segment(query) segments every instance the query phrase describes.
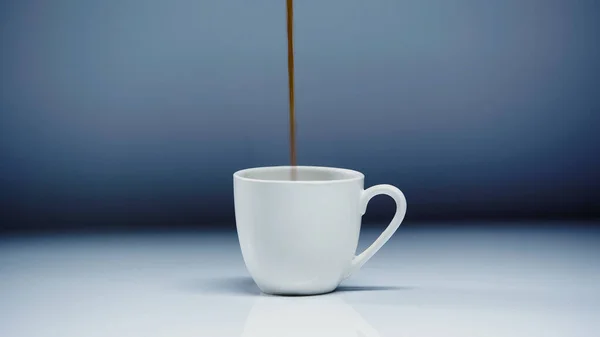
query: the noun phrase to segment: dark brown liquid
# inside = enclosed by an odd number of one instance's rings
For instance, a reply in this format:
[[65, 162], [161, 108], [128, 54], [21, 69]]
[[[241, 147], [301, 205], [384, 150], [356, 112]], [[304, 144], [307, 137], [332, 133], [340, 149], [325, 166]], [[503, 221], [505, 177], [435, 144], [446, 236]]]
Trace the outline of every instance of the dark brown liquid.
[[289, 101], [289, 126], [290, 148], [290, 158], [291, 166], [293, 166], [291, 174], [292, 180], [296, 180], [296, 171], [294, 167], [297, 165], [296, 150], [296, 136], [295, 113], [294, 90], [294, 59], [293, 36], [293, 0], [287, 0], [287, 29], [288, 51], [288, 57]]

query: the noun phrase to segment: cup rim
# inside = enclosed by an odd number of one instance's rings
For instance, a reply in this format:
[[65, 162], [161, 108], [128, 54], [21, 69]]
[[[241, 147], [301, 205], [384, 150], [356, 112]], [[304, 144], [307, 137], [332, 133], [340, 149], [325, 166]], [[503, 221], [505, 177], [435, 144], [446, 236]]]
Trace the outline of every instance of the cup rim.
[[[254, 167], [238, 170], [233, 174], [234, 178], [244, 181], [271, 184], [328, 184], [345, 183], [362, 180], [364, 179], [364, 174], [358, 171], [349, 169], [333, 167], [319, 166], [308, 166], [298, 165], [296, 166], [285, 165], [281, 166], [270, 166]], [[325, 180], [288, 180], [266, 179], [251, 178], [243, 176], [245, 174], [258, 171], [264, 171], [286, 169], [290, 169], [293, 167], [303, 169], [313, 170], [325, 172], [338, 173], [350, 175], [348, 178]]]

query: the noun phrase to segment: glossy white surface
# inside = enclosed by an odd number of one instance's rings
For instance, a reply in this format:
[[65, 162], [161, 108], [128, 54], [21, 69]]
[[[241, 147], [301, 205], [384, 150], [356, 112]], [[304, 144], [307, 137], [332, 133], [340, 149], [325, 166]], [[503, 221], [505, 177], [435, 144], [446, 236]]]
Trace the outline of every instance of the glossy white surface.
[[[269, 294], [307, 295], [331, 292], [346, 278], [361, 268], [391, 237], [400, 225], [406, 213], [406, 199], [399, 189], [390, 185], [379, 185], [363, 190], [364, 175], [356, 171], [334, 168], [298, 166], [278, 166], [247, 169], [234, 173], [234, 191], [236, 224], [243, 257], [249, 273], [262, 291]], [[379, 194], [388, 195], [396, 201], [397, 209], [391, 223], [372, 245], [359, 255], [355, 256], [361, 225], [361, 217], [365, 212], [370, 199]]]
[[[261, 295], [246, 272], [235, 233], [204, 235], [200, 234], [112, 235], [90, 237], [60, 236], [24, 239], [0, 239], [0, 337], [66, 337], [125, 336], [130, 337], [197, 336], [462, 336], [595, 336], [600, 326], [600, 232], [588, 230], [506, 230], [504, 223], [491, 230], [422, 230], [403, 226], [384, 248], [362, 269], [341, 285], [339, 292], [313, 297], [280, 297]], [[358, 249], [366, 248], [379, 234], [383, 225], [379, 229], [363, 233]]]

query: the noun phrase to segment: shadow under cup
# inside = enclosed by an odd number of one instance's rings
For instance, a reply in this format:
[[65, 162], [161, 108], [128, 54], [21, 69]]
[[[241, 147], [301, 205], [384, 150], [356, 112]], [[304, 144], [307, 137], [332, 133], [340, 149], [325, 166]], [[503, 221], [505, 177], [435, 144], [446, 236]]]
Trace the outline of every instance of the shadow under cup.
[[298, 166], [283, 166], [247, 169], [234, 173], [234, 195], [236, 226], [243, 256], [247, 269], [262, 292], [273, 294], [315, 294], [333, 291], [349, 272], [357, 248], [362, 214], [361, 197], [363, 191], [364, 177], [362, 173], [346, 169]]

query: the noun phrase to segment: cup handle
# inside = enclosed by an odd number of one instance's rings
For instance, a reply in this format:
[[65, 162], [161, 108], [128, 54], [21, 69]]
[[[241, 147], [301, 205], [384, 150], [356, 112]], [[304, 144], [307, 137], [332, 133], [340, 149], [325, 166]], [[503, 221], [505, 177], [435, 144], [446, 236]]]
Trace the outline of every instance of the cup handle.
[[344, 278], [345, 279], [358, 270], [387, 242], [399, 227], [405, 216], [407, 207], [406, 199], [403, 193], [397, 188], [391, 185], [384, 184], [370, 187], [362, 192], [359, 203], [361, 216], [365, 214], [369, 202], [374, 196], [382, 194], [387, 195], [393, 198], [396, 204], [396, 211], [394, 216], [390, 223], [381, 235], [376, 239], [374, 243], [363, 252], [353, 258], [349, 269]]

